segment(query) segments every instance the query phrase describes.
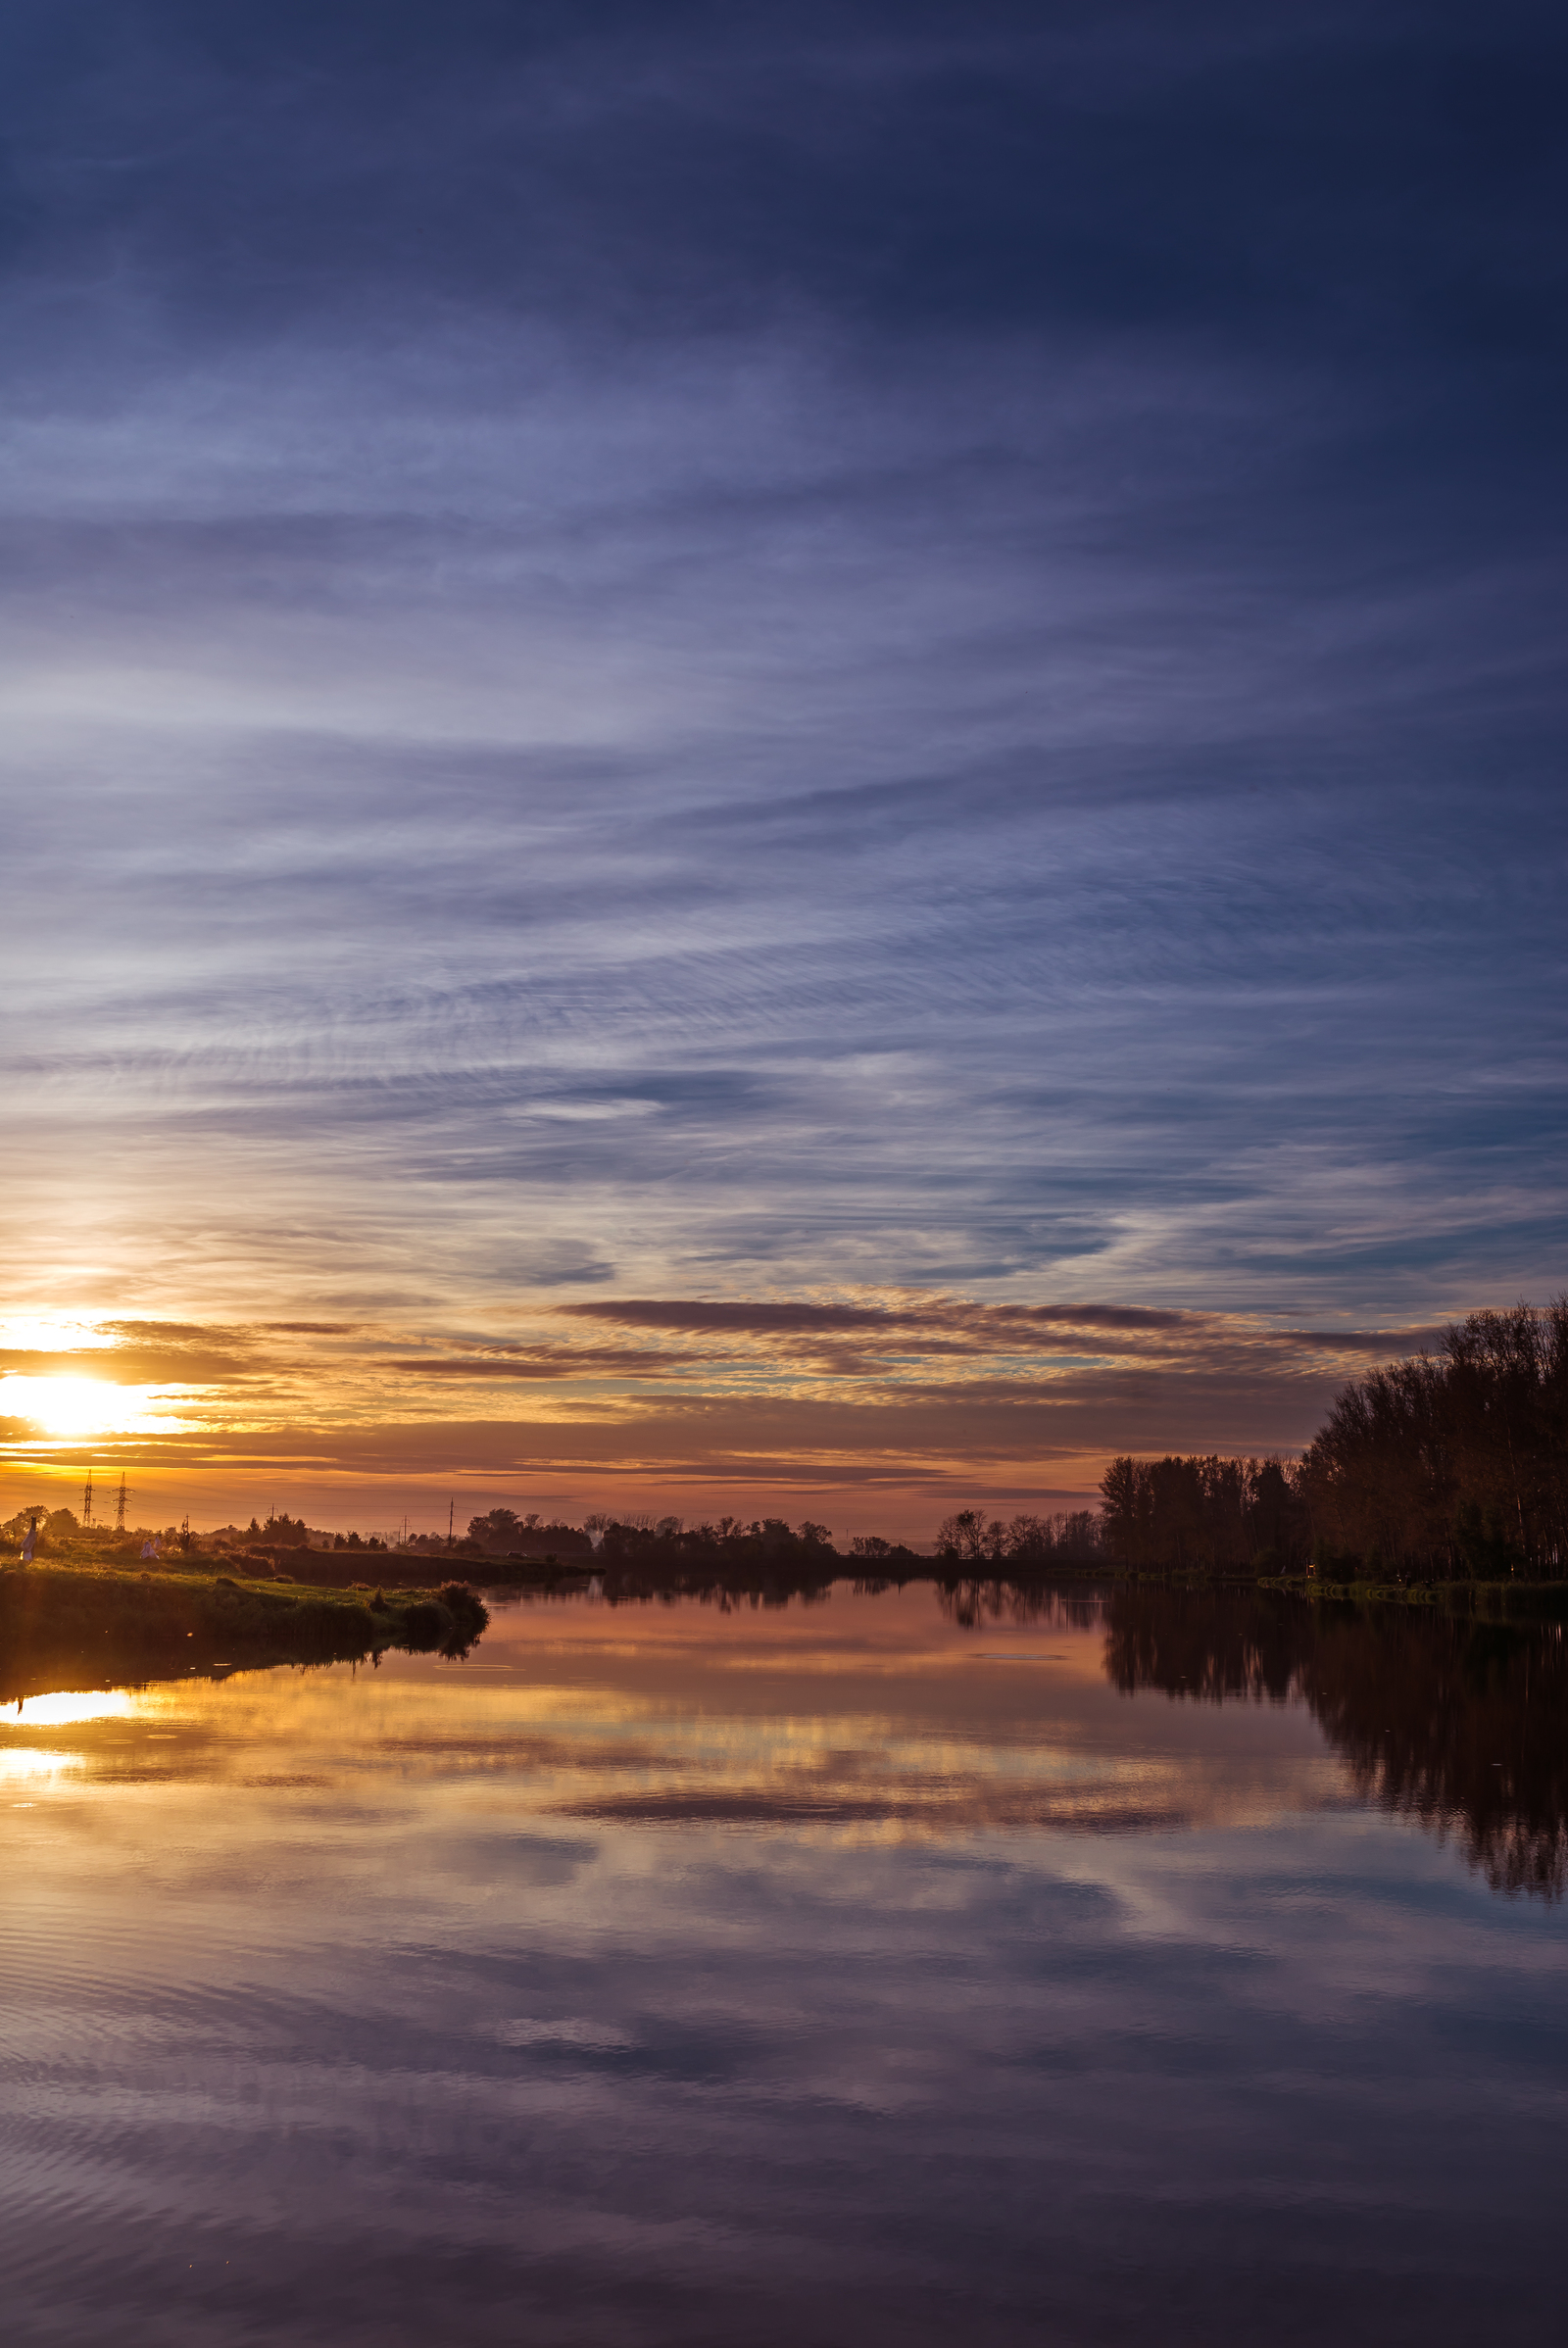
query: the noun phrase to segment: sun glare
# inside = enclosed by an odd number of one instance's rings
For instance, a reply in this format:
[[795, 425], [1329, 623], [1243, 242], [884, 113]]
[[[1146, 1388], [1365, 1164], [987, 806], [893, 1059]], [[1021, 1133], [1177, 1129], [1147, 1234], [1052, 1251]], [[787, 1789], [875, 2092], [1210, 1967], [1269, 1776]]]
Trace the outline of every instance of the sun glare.
[[114, 1337], [92, 1323], [70, 1318], [57, 1313], [43, 1314], [16, 1314], [0, 1317], [0, 1345], [9, 1350], [71, 1351], [111, 1348], [117, 1342]]
[[50, 1436], [67, 1437], [120, 1433], [152, 1433], [175, 1431], [184, 1423], [169, 1413], [174, 1395], [168, 1390], [148, 1386], [121, 1385], [108, 1380], [71, 1375], [35, 1377], [13, 1375], [0, 1378], [0, 1415], [24, 1420]]
[[[0, 1717], [0, 1728], [55, 1728], [131, 1717], [143, 1709], [143, 1698], [126, 1690], [104, 1691], [57, 1691], [24, 1698], [20, 1713], [8, 1713]], [[20, 1766], [24, 1748], [16, 1748], [10, 1758]], [[59, 1755], [42, 1755], [45, 1759], [59, 1759]]]

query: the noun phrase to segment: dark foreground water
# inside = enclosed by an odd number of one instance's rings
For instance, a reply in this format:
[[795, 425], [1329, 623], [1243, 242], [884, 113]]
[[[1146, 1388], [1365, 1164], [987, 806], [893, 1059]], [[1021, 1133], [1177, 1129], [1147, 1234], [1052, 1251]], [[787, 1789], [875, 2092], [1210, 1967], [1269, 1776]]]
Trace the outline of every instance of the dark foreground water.
[[419, 1660], [31, 1700], [0, 1730], [5, 1911], [0, 1953], [0, 2324], [11, 2343], [687, 2343], [1560, 2342], [1560, 2227], [1568, 2154], [1568, 1936], [1560, 1904], [1567, 1731], [1561, 1632], [1330, 1616], [1276, 1601], [1164, 1595], [1017, 1607], [1005, 1593], [839, 1590], [815, 1606], [513, 1604], [466, 1664]]

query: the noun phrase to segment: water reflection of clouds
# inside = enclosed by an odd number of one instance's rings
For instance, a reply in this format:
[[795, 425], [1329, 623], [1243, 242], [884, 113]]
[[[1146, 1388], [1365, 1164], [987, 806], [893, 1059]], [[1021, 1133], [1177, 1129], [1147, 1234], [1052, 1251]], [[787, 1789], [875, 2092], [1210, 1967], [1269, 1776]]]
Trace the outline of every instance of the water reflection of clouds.
[[[417, 1802], [447, 1804], [501, 1777], [518, 1813], [581, 1821], [608, 1834], [762, 1827], [838, 1841], [936, 1840], [991, 1832], [1126, 1833], [1269, 1815], [1320, 1797], [1323, 1786], [1295, 1739], [1259, 1781], [1258, 1754], [1194, 1756], [1187, 1723], [1130, 1721], [1103, 1680], [1100, 1628], [1059, 1628], [1050, 1655], [1022, 1644], [1027, 1631], [990, 1629], [983, 1651], [917, 1588], [874, 1596], [838, 1591], [832, 1607], [721, 1616], [700, 1606], [638, 1610], [647, 1639], [627, 1639], [624, 1614], [587, 1600], [565, 1607], [506, 1609], [468, 1667], [391, 1659], [377, 1674], [282, 1672], [166, 1687], [143, 1694], [32, 1700], [63, 1705], [80, 1732], [73, 1768], [101, 1781], [157, 1773], [248, 1797], [236, 1835], [268, 1832], [258, 1799], [282, 1817], [309, 1791], [345, 1800], [368, 1825], [386, 1809], [385, 1788], [417, 1780]], [[980, 1653], [1029, 1665], [1018, 1677], [971, 1671]]]
[[589, 2052], [629, 2050], [637, 2042], [630, 2031], [592, 2017], [564, 2017], [551, 2020], [520, 2018], [497, 2024], [494, 2034], [501, 2044], [516, 2047], [548, 2046]]
[[[952, 2339], [958, 2291], [989, 2341], [1144, 2335], [1101, 2321], [1127, 2301], [1128, 2255], [1195, 2306], [1216, 2274], [1232, 2286], [1203, 2307], [1209, 2337], [1236, 2319], [1234, 2232], [1310, 2322], [1295, 2337], [1351, 2336], [1313, 2278], [1353, 2268], [1384, 2338], [1399, 2332], [1378, 2275], [1452, 2277], [1456, 2142], [1484, 2138], [1497, 2154], [1462, 2190], [1496, 2241], [1541, 2232], [1559, 2120], [1530, 2018], [1560, 1997], [1561, 1919], [1496, 1901], [1428, 1837], [1351, 1801], [1343, 1770], [1303, 1704], [1178, 1704], [1105, 1681], [1102, 1631], [1021, 1673], [972, 1671], [977, 1637], [941, 1616], [928, 1587], [755, 1627], [697, 1608], [670, 1610], [646, 1648], [600, 1637], [588, 1608], [516, 1615], [487, 1664], [390, 1659], [380, 1673], [270, 1673], [159, 1690], [158, 1711], [80, 1725], [73, 1795], [14, 1819], [0, 2079], [25, 2133], [0, 2207], [0, 2245], [14, 2303], [81, 2312], [80, 2337], [202, 2348], [235, 2333], [368, 2348], [420, 2338], [814, 2338]], [[212, 2241], [220, 2281], [188, 2307], [169, 2292]], [[123, 1771], [150, 1744], [171, 1774], [129, 1785]]]
[[[1250, 1831], [1380, 1791], [1390, 1765], [1382, 1730], [1375, 1771], [1352, 1745], [1350, 1785], [1323, 1734], [1297, 1686], [1298, 1631], [1153, 1592], [1071, 1612], [1049, 1603], [1054, 1647], [1042, 1649], [1028, 1607], [966, 1628], [919, 1587], [877, 1594], [836, 1590], [832, 1605], [721, 1614], [696, 1604], [639, 1608], [630, 1639], [625, 1611], [591, 1600], [502, 1609], [486, 1644], [462, 1668], [392, 1658], [380, 1673], [240, 1674], [227, 1681], [31, 1699], [22, 1720], [0, 1722], [0, 1763], [12, 1778], [221, 1783], [244, 1799], [235, 1841], [263, 1843], [306, 1797], [348, 1807], [372, 1842], [381, 1831], [384, 1782], [418, 1783], [415, 1802], [452, 1815], [499, 1779], [515, 1816], [581, 1824], [603, 1851], [630, 1836], [765, 1832], [824, 1843], [954, 1842], [989, 1834], [1106, 1838], [1158, 1832]], [[1489, 1777], [1490, 1822], [1473, 1832], [1438, 1791], [1409, 1806], [1430, 1826], [1491, 1853], [1507, 1828], [1506, 1791]], [[76, 1730], [72, 1752], [30, 1759], [31, 1737], [52, 1724]], [[1160, 1701], [1126, 1704], [1141, 1686]], [[1501, 1667], [1489, 1648], [1494, 1697]], [[1398, 1715], [1396, 1692], [1376, 1707]]]

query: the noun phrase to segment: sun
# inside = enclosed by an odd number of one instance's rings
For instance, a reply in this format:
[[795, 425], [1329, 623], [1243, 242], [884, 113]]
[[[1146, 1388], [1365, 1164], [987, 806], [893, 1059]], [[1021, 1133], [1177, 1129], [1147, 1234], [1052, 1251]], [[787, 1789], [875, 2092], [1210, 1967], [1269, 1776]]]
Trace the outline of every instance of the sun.
[[20, 1418], [51, 1436], [66, 1438], [113, 1434], [162, 1433], [177, 1430], [184, 1422], [170, 1415], [169, 1406], [173, 1397], [169, 1390], [74, 1375], [32, 1377], [14, 1374], [0, 1378], [0, 1416]]

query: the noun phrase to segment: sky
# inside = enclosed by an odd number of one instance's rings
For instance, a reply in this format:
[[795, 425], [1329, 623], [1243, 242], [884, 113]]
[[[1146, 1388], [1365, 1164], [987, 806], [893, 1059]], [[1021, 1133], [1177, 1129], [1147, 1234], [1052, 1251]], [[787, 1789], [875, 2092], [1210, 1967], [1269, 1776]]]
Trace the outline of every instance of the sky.
[[124, 1471], [147, 1522], [288, 1507], [325, 1524], [437, 1523], [479, 1507], [782, 1515], [924, 1539], [953, 1505], [1078, 1505], [1113, 1451], [1298, 1449], [1345, 1377], [1431, 1341], [1450, 1315], [1564, 1287], [1564, 494], [1568, 26], [1537, 5], [694, 5], [12, 0], [0, 24], [0, 750], [6, 889], [0, 1509]]

